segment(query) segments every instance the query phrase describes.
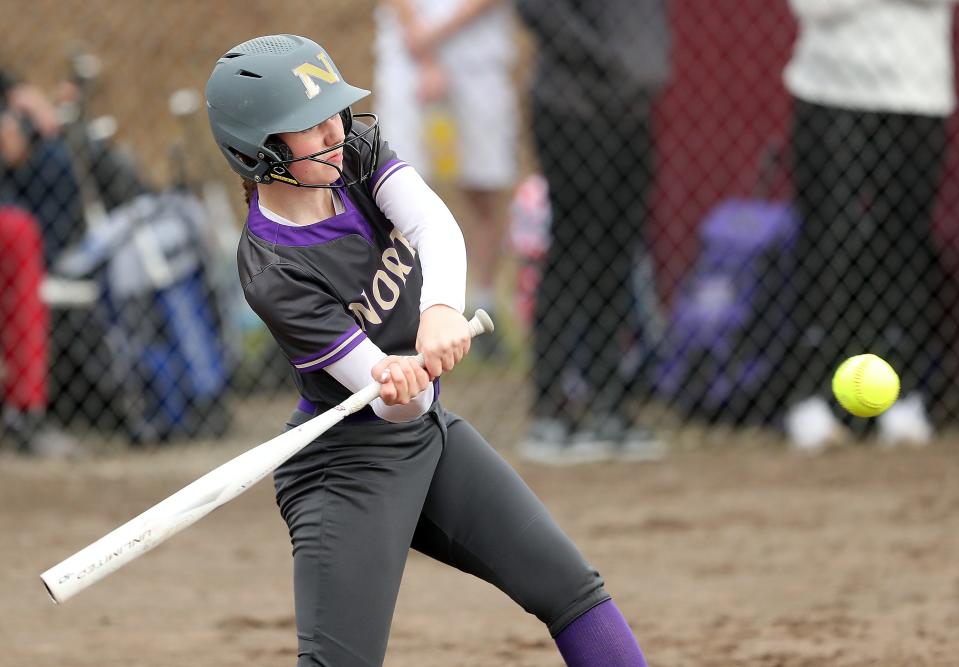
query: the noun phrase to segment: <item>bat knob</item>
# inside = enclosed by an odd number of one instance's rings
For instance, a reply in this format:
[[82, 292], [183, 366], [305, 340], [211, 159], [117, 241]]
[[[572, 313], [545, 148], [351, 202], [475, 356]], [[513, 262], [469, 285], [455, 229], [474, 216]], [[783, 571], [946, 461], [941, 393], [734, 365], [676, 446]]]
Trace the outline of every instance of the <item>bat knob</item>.
[[492, 320], [486, 311], [482, 309], [477, 309], [470, 323], [473, 336], [479, 335], [483, 333], [490, 333], [494, 331], [494, 325]]

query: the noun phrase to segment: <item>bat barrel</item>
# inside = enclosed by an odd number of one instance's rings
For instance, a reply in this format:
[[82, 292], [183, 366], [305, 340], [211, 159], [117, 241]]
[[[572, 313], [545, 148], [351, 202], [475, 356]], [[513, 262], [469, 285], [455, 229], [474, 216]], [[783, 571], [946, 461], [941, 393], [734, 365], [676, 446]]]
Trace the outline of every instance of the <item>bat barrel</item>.
[[118, 569], [127, 562], [147, 552], [176, 531], [164, 531], [163, 539], [156, 539], [151, 528], [144, 526], [141, 517], [137, 517], [57, 565], [53, 566], [41, 575], [41, 579], [51, 599], [56, 603], [64, 602], [80, 591]]

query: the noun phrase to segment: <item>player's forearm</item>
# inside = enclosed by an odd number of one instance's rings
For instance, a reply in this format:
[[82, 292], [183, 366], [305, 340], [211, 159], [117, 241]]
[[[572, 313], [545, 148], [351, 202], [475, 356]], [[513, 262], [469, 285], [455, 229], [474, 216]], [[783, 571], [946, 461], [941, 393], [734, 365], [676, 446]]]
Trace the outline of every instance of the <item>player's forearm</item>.
[[462, 313], [465, 308], [466, 252], [463, 235], [451, 213], [443, 202], [428, 186], [411, 166], [394, 171], [376, 192], [376, 204], [417, 251], [423, 271], [423, 285], [420, 304], [421, 311], [438, 304], [447, 305]]
[[[374, 366], [387, 355], [377, 346], [367, 338], [341, 359], [323, 369], [353, 394], [370, 384], [373, 380], [371, 372]], [[407, 404], [388, 406], [379, 398], [370, 405], [375, 414], [386, 421], [397, 423], [410, 421], [424, 414], [434, 402], [434, 388], [431, 384], [427, 389], [419, 394]]]

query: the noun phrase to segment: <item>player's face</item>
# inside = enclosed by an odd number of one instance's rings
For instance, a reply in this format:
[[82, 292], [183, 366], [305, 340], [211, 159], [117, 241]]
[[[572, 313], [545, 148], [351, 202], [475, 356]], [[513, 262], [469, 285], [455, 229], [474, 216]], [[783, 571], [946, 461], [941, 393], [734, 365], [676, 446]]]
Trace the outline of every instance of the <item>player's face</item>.
[[[344, 129], [341, 116], [337, 114], [317, 125], [299, 132], [282, 133], [278, 136], [291, 148], [294, 157], [299, 158], [326, 150], [344, 141]], [[296, 162], [289, 165], [290, 172], [302, 183], [330, 184], [341, 176], [333, 164], [342, 169], [343, 155], [343, 148], [318, 155], [315, 159]], [[330, 164], [323, 164], [316, 160], [321, 160]]]

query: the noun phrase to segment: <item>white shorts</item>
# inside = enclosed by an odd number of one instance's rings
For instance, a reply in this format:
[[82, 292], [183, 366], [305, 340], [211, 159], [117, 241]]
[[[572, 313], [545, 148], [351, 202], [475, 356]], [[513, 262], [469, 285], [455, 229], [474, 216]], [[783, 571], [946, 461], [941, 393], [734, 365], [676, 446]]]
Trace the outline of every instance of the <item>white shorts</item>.
[[[511, 78], [509, 65], [486, 64], [482, 67], [463, 68], [449, 62], [446, 66], [448, 81], [448, 94], [444, 105], [455, 129], [456, 170], [455, 179], [461, 186], [482, 190], [503, 190], [514, 185], [517, 174], [517, 144], [518, 112], [515, 87]], [[394, 49], [387, 58], [379, 58], [374, 71], [374, 108], [379, 117], [383, 136], [400, 158], [410, 162], [427, 181], [434, 175], [432, 152], [427, 144], [426, 124], [432, 109], [425, 108], [417, 98], [417, 66], [404, 52]]]

